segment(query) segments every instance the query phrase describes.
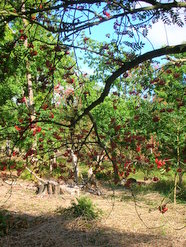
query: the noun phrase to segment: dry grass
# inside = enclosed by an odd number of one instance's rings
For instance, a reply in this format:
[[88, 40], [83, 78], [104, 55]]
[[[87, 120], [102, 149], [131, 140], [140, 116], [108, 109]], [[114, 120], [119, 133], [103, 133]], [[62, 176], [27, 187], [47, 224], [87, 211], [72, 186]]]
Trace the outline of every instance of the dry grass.
[[[57, 213], [57, 209], [61, 207], [66, 208], [70, 206], [73, 198], [69, 195], [57, 196], [47, 196], [39, 197], [31, 190], [26, 190], [24, 185], [23, 187], [17, 185], [13, 186], [12, 191], [10, 191], [10, 186], [6, 185], [0, 185], [0, 204], [1, 208], [6, 209], [12, 214], [13, 219], [16, 219], [16, 223], [11, 231], [5, 236], [0, 239], [0, 246], [5, 247], [11, 246], [14, 247], [67, 247], [89, 247], [93, 246], [108, 247], [133, 247], [137, 246], [142, 247], [157, 247], [161, 246], [172, 247], [182, 247], [186, 246], [185, 229], [177, 230], [183, 227], [185, 223], [185, 205], [177, 205], [175, 209], [172, 204], [168, 204], [168, 211], [164, 214], [160, 214], [157, 208], [163, 198], [158, 194], [149, 194], [143, 197], [137, 198], [137, 208], [128, 191], [116, 191], [114, 197], [111, 191], [107, 190], [105, 195], [101, 197], [89, 195], [92, 200], [104, 213], [100, 219], [96, 221], [89, 222], [82, 219], [75, 219], [62, 214]], [[20, 182], [25, 185], [25, 182]]]

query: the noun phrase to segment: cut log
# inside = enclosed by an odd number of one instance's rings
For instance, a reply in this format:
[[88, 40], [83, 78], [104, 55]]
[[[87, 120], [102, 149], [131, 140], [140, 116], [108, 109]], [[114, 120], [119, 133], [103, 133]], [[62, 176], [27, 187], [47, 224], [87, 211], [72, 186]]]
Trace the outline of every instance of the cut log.
[[84, 185], [83, 183], [82, 190], [83, 190], [90, 193], [97, 195], [101, 195], [102, 193], [99, 187], [100, 187], [99, 184], [99, 183], [95, 177], [95, 176], [93, 173], [92, 176], [85, 181], [84, 179]]
[[67, 193], [71, 195], [77, 195], [79, 198], [79, 192], [80, 190], [78, 186], [76, 186], [74, 181], [69, 181], [68, 180], [69, 184], [61, 184], [55, 181], [56, 180], [47, 179], [49, 180], [43, 179], [39, 177], [32, 171], [27, 167], [25, 168], [38, 180], [38, 184], [36, 185], [37, 189], [36, 190], [36, 194], [40, 194], [39, 195], [46, 193], [50, 195], [57, 195]]

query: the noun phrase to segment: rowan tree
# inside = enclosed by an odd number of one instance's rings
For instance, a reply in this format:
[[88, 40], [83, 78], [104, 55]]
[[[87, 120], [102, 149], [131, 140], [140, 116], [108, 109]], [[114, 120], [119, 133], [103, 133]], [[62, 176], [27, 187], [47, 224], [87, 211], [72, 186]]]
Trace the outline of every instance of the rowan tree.
[[[151, 98], [154, 90], [151, 81], [154, 76], [153, 68], [154, 59], [165, 55], [182, 53], [186, 52], [186, 44], [180, 44], [173, 46], [169, 46], [144, 51], [149, 30], [153, 28], [153, 24], [161, 20], [164, 24], [175, 25], [183, 28], [184, 20], [182, 13], [185, 9], [186, 5], [184, 1], [169, 1], [164, 3], [155, 0], [131, 1], [105, 1], [98, 0], [94, 1], [78, 0], [61, 1], [55, 0], [47, 1], [25, 0], [0, 2], [1, 57], [2, 57], [0, 74], [2, 83], [0, 95], [1, 109], [3, 116], [0, 121], [1, 126], [2, 140], [10, 136], [13, 141], [12, 156], [14, 151], [14, 146], [23, 145], [25, 157], [38, 155], [43, 159], [45, 152], [48, 160], [53, 157], [53, 152], [61, 147], [70, 148], [67, 159], [73, 154], [78, 155], [78, 151], [83, 147], [88, 150], [87, 141], [96, 143], [98, 149], [101, 148], [100, 153], [105, 152], [112, 162], [115, 175], [118, 175], [117, 161], [114, 157], [130, 143], [130, 148], [134, 151], [139, 145], [140, 138], [146, 138], [144, 144], [149, 140], [150, 134], [146, 137], [142, 137], [138, 130], [131, 134], [125, 134], [139, 119], [137, 112], [138, 102], [142, 107], [147, 103], [141, 102], [140, 96]], [[99, 118], [105, 102], [113, 105], [113, 109], [106, 108], [112, 113], [108, 118], [109, 124], [115, 114], [116, 118], [111, 122], [112, 126], [104, 125], [110, 132], [107, 137], [111, 141], [105, 143], [100, 136], [102, 132]], [[100, 42], [91, 38], [91, 33], [94, 27], [100, 27], [107, 23], [110, 27], [111, 32], [106, 35], [107, 41]], [[121, 115], [123, 112], [116, 109], [122, 109], [122, 99], [138, 94], [128, 103], [129, 111], [131, 115], [128, 120], [123, 120]], [[79, 58], [84, 60], [94, 71], [94, 75], [86, 75], [81, 69]], [[33, 142], [43, 142], [37, 148], [33, 148]], [[127, 126], [127, 131], [123, 131], [119, 126], [123, 124]], [[121, 132], [122, 141], [116, 132]], [[117, 92], [114, 96], [110, 96], [113, 92]], [[45, 135], [47, 140], [41, 141]], [[154, 117], [154, 123], [159, 119]], [[156, 79], [160, 82], [160, 76]], [[98, 152], [93, 148], [92, 152]]]

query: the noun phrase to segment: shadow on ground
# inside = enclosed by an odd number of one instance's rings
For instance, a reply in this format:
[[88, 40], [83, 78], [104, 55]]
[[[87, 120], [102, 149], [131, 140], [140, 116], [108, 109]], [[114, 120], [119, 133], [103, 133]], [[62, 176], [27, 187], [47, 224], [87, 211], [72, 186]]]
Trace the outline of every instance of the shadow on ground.
[[[17, 214], [6, 211], [7, 216], [10, 231], [0, 238], [0, 246], [3, 247], [91, 247], [95, 246], [106, 247], [116, 247], [149, 246], [155, 247], [156, 246], [178, 246], [180, 247], [184, 245], [172, 245], [171, 240], [165, 237], [151, 234], [143, 234], [135, 232], [120, 232], [115, 229], [112, 229], [112, 224], [109, 228], [99, 224], [99, 227], [96, 221], [89, 222], [82, 219], [75, 219], [66, 215], [45, 215], [38, 217], [36, 217], [24, 214]], [[5, 228], [5, 233], [9, 230]]]

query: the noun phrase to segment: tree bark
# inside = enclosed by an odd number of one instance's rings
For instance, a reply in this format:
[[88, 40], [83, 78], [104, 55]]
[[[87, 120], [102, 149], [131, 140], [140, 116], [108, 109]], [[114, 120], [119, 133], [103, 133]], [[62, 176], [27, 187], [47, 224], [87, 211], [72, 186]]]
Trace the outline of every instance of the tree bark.
[[63, 185], [53, 180], [49, 180], [43, 179], [37, 176], [30, 168], [26, 167], [25, 168], [37, 179], [38, 183], [36, 193], [36, 194], [41, 195], [45, 194], [52, 195], [57, 195], [67, 193], [73, 195], [75, 195], [79, 196], [79, 188], [76, 186], [70, 187], [67, 185], [63, 184]]
[[[26, 61], [26, 74], [27, 82], [28, 92], [29, 104], [28, 104], [30, 115], [31, 121], [32, 123], [35, 119], [34, 112], [34, 96], [33, 91], [32, 78], [30, 73], [29, 72], [29, 68], [30, 66], [28, 61]], [[27, 38], [24, 40], [24, 44], [25, 48], [28, 48], [28, 40]], [[27, 24], [28, 26], [28, 22], [27, 20], [23, 18], [24, 27], [26, 28]], [[25, 4], [23, 3], [22, 7], [22, 11], [25, 12]]]
[[176, 202], [177, 190], [177, 172], [175, 173], [174, 184], [174, 206], [176, 206]]
[[11, 155], [11, 142], [8, 138], [6, 141], [6, 154], [9, 158]]
[[78, 161], [78, 160], [77, 156], [74, 152], [72, 148], [71, 151], [72, 163], [74, 168], [74, 172], [75, 182], [78, 183], [79, 174]]

